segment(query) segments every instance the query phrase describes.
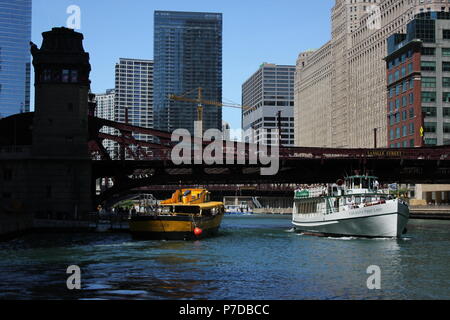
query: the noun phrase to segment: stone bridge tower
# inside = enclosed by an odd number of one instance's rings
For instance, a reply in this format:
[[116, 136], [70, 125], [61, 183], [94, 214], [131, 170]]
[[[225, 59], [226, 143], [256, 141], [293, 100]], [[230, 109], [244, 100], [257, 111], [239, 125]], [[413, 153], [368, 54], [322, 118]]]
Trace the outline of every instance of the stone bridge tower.
[[82, 215], [92, 210], [91, 160], [88, 151], [88, 122], [90, 81], [89, 76], [91, 69], [89, 61], [89, 54], [84, 51], [82, 34], [66, 28], [53, 28], [51, 32], [43, 32], [43, 42], [40, 49], [32, 43], [31, 50], [35, 72], [35, 111], [33, 129], [32, 157], [38, 165], [34, 170], [33, 179], [37, 208], [40, 214], [46, 217], [78, 218]]

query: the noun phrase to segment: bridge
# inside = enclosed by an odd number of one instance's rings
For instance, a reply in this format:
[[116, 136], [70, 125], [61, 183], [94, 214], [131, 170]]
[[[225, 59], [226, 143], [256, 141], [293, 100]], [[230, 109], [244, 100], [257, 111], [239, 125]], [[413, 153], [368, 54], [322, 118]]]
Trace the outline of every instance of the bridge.
[[[176, 142], [172, 142], [170, 133], [91, 117], [89, 121], [91, 134], [89, 144], [92, 157], [93, 174], [96, 179], [107, 177], [114, 179], [114, 187], [103, 192], [98, 199], [102, 201], [116, 194], [151, 186], [167, 186], [172, 189], [177, 186], [198, 185], [209, 187], [222, 186], [223, 191], [234, 192], [224, 187], [238, 185], [263, 185], [267, 189], [276, 185], [325, 183], [334, 182], [348, 174], [369, 172], [379, 177], [380, 181], [388, 183], [394, 182], [414, 184], [443, 184], [450, 183], [450, 146], [401, 149], [352, 149], [285, 147], [280, 148], [278, 156], [280, 170], [274, 175], [261, 175], [262, 164], [250, 164], [251, 152], [261, 152], [261, 146], [237, 142], [219, 141], [220, 148], [223, 152], [223, 158], [215, 164], [195, 163], [195, 157], [187, 164], [175, 164], [170, 157]], [[121, 160], [112, 160], [102, 145], [103, 140], [113, 140], [121, 146]], [[150, 143], [132, 138], [137, 134], [152, 135], [158, 143]], [[121, 136], [111, 136], [99, 132], [104, 126], [119, 130]], [[211, 141], [196, 141], [205, 149]], [[244, 151], [244, 161], [237, 161]]]

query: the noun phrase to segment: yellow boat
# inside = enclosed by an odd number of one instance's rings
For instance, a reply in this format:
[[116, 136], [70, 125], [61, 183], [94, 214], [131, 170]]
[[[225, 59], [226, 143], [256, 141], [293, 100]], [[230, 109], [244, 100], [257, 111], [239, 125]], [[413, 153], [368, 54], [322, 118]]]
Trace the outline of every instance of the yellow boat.
[[219, 229], [225, 212], [223, 202], [210, 202], [210, 193], [204, 189], [182, 189], [176, 191], [170, 199], [161, 202], [158, 208], [154, 213], [146, 215], [137, 215], [131, 218], [129, 223], [132, 236], [136, 239], [157, 240], [193, 240], [200, 239], [215, 235]]

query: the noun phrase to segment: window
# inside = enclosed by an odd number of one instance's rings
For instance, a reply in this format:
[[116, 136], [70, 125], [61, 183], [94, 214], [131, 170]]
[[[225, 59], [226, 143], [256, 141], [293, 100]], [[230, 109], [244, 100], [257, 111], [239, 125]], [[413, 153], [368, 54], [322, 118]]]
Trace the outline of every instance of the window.
[[436, 107], [423, 107], [422, 110], [423, 113], [425, 113], [425, 116], [432, 117], [436, 117], [437, 113], [437, 111]]
[[443, 102], [450, 102], [450, 92], [443, 92]]
[[402, 121], [406, 121], [408, 117], [408, 114], [406, 110], [402, 112]]
[[434, 122], [426, 122], [424, 125], [424, 129], [425, 133], [436, 133], [437, 124]]
[[403, 137], [406, 137], [408, 134], [408, 127], [407, 126], [403, 126]]
[[407, 92], [405, 91], [409, 90], [409, 81], [404, 81], [403, 86], [403, 92]]
[[415, 113], [414, 108], [411, 108], [409, 111], [409, 118], [411, 119], [415, 117]]
[[413, 139], [411, 140], [410, 141], [410, 146], [411, 148], [415, 147], [415, 140]]
[[443, 117], [450, 117], [450, 108], [445, 108], [444, 106], [443, 111]]
[[401, 138], [401, 128], [397, 128], [396, 131], [396, 136], [397, 140], [399, 138]]
[[437, 139], [435, 138], [426, 138], [425, 141], [425, 145], [433, 146], [437, 145]]
[[442, 56], [446, 57], [450, 56], [450, 48], [442, 48]]
[[414, 104], [414, 93], [410, 93], [409, 97], [410, 103], [410, 104]]
[[443, 79], [442, 81], [443, 87], [450, 87], [450, 77], [445, 77], [441, 78]]
[[422, 102], [436, 102], [436, 92], [422, 92]]
[[435, 48], [433, 48], [423, 47], [422, 50], [422, 55], [427, 56], [434, 56], [435, 54]]
[[70, 70], [64, 69], [62, 72], [62, 82], [64, 83], [68, 83], [69, 81], [70, 74]]
[[390, 140], [395, 140], [395, 136], [394, 129], [391, 129], [390, 132]]
[[442, 65], [442, 71], [445, 72], [450, 72], [450, 62], [443, 62]]
[[408, 101], [407, 96], [403, 96], [402, 99], [402, 106], [405, 107], [407, 106], [407, 99]]
[[435, 71], [436, 69], [436, 62], [432, 61], [422, 61], [421, 64], [421, 70], [424, 71]]
[[410, 133], [411, 135], [415, 133], [415, 127], [414, 123], [410, 123]]
[[450, 30], [446, 29], [444, 29], [443, 32], [443, 39], [450, 39]]
[[443, 125], [443, 129], [444, 133], [450, 133], [450, 123], [444, 123]]
[[422, 86], [425, 88], [436, 88], [436, 77], [423, 77], [422, 80]]
[[76, 70], [71, 70], [71, 83], [77, 83], [78, 81], [78, 71]]
[[411, 63], [409, 64], [408, 65], [408, 73], [412, 73], [413, 71], [413, 64]]

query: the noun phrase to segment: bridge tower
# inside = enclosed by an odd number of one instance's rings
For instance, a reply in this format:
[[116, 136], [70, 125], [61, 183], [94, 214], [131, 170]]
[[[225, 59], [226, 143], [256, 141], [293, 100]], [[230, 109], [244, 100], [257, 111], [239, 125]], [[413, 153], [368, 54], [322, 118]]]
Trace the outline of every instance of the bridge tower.
[[35, 72], [35, 111], [33, 127], [32, 157], [40, 164], [33, 174], [37, 200], [40, 206], [38, 210], [46, 216], [61, 216], [75, 219], [92, 210], [91, 160], [88, 151], [88, 123], [90, 83], [89, 76], [91, 69], [89, 61], [89, 54], [83, 49], [83, 35], [70, 29], [64, 28], [53, 28], [50, 32], [43, 32], [43, 40], [41, 48], [31, 44], [31, 50]]

